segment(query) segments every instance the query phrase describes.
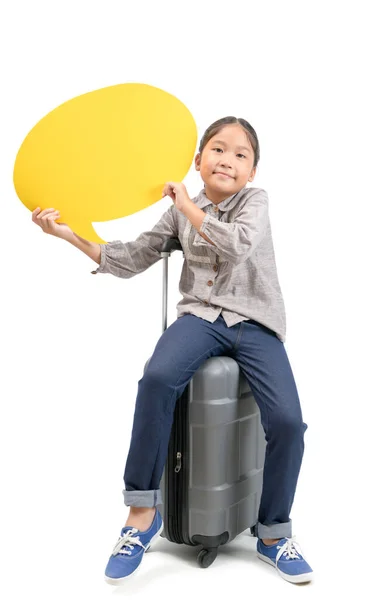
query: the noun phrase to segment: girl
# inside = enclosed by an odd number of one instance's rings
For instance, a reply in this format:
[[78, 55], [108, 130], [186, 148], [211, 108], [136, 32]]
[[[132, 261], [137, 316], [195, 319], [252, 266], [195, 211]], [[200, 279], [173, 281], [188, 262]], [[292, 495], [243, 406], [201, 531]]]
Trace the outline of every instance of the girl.
[[144, 375], [139, 382], [130, 447], [124, 474], [124, 502], [131, 510], [107, 564], [105, 575], [108, 582], [117, 583], [130, 577], [140, 564], [144, 554], [163, 529], [162, 518], [157, 506], [163, 504], [159, 486], [166, 460], [175, 404], [197, 369], [210, 356], [229, 355], [236, 360], [248, 381], [260, 410], [267, 443], [263, 477], [263, 487], [257, 522], [257, 555], [264, 561], [276, 567], [278, 574], [292, 583], [311, 581], [312, 571], [293, 538], [290, 514], [304, 450], [304, 435], [307, 425], [303, 422], [298, 394], [284, 345], [286, 325], [284, 304], [277, 276], [268, 210], [268, 195], [263, 189], [245, 187], [254, 179], [259, 158], [259, 145], [256, 133], [246, 120], [228, 117], [215, 121], [204, 133], [194, 165], [205, 185], [198, 196], [191, 200], [183, 183], [167, 182], [162, 195], [171, 197], [173, 203], [152, 230], [143, 233], [133, 242], [114, 241], [107, 244], [92, 243], [79, 237], [65, 224], [56, 221], [61, 217], [58, 210], [37, 208], [32, 215], [33, 221], [45, 232], [64, 239], [85, 253], [100, 266], [92, 273], [108, 273], [127, 279], [145, 270], [159, 260], [162, 244], [168, 237], [178, 237], [184, 250], [184, 260], [180, 284], [182, 299], [178, 304], [178, 319], [161, 335]]

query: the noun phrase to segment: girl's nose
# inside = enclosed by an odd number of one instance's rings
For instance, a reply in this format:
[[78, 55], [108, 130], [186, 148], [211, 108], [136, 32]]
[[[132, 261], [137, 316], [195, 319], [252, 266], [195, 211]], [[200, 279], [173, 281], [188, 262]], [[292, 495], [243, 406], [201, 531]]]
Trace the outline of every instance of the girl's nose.
[[220, 165], [226, 167], [231, 167], [231, 161], [229, 157], [226, 154], [222, 156], [219, 162]]

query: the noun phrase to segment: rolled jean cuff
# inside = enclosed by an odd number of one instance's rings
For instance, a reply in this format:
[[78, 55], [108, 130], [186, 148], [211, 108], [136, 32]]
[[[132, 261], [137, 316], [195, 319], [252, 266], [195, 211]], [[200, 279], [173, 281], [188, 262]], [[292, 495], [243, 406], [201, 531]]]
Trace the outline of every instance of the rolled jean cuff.
[[284, 537], [292, 537], [292, 524], [291, 519], [286, 523], [278, 523], [266, 526], [258, 522], [256, 528], [257, 537], [260, 539], [280, 539]]
[[129, 506], [151, 508], [163, 504], [162, 499], [161, 490], [159, 489], [157, 490], [123, 490], [124, 500], [125, 505]]

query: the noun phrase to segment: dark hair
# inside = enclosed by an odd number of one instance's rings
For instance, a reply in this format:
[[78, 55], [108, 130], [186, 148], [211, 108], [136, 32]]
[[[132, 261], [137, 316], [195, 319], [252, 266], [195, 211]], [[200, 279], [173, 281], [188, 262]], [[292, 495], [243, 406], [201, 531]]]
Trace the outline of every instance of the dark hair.
[[245, 131], [254, 152], [254, 167], [256, 167], [260, 158], [260, 151], [258, 138], [256, 132], [252, 126], [244, 119], [231, 116], [227, 116], [216, 121], [207, 128], [200, 142], [199, 148], [199, 152], [202, 153], [203, 149], [210, 139], [216, 135], [223, 127], [229, 124], [239, 124]]

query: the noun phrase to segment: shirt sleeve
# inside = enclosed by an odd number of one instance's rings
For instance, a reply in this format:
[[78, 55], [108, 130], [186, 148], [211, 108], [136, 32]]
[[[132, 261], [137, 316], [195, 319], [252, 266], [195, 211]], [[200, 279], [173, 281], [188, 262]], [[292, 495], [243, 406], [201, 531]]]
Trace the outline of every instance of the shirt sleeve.
[[162, 246], [164, 241], [171, 237], [178, 237], [178, 232], [177, 221], [175, 212], [177, 210], [173, 204], [162, 216], [158, 222], [151, 231], [147, 231], [139, 235], [137, 239], [129, 242], [113, 241], [106, 244], [100, 244], [101, 252], [101, 259], [99, 267], [91, 273], [101, 273], [108, 273], [121, 278], [130, 278], [144, 271], [159, 260]]
[[[196, 234], [193, 242], [195, 246], [205, 246], [211, 249], [224, 260], [237, 264], [244, 262], [252, 253], [265, 235], [269, 224], [268, 197], [266, 190], [251, 190], [244, 202], [240, 204], [232, 223], [224, 223], [207, 213], [198, 232]], [[201, 236], [200, 232], [204, 234], [213, 242], [214, 246]]]

